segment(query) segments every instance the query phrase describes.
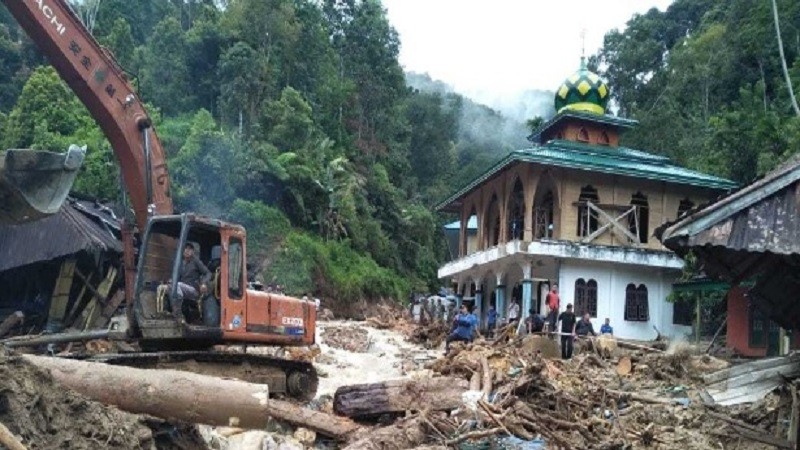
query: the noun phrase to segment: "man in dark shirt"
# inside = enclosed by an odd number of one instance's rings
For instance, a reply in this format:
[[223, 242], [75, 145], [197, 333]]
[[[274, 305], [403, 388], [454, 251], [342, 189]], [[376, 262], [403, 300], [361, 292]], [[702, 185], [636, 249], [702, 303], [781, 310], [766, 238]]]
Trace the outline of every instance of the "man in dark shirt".
[[212, 275], [208, 269], [195, 255], [194, 247], [191, 243], [187, 243], [183, 252], [183, 259], [181, 264], [177, 289], [177, 297], [173, 303], [173, 314], [179, 322], [185, 322], [183, 311], [183, 299], [197, 302], [199, 295], [207, 294], [207, 284], [210, 282]]
[[568, 304], [565, 312], [561, 313], [558, 318], [558, 321], [561, 322], [561, 343], [562, 359], [571, 359], [573, 352], [573, 342], [576, 331], [575, 329], [576, 325], [576, 317], [572, 310], [572, 304]]
[[540, 315], [536, 313], [533, 309], [530, 308], [528, 317], [526, 319], [526, 326], [528, 333], [538, 333], [542, 331], [545, 323], [544, 318]]
[[585, 313], [582, 319], [577, 322], [576, 327], [576, 334], [579, 336], [586, 336], [590, 334], [593, 336], [596, 336], [593, 326], [590, 319], [591, 317], [589, 313]]

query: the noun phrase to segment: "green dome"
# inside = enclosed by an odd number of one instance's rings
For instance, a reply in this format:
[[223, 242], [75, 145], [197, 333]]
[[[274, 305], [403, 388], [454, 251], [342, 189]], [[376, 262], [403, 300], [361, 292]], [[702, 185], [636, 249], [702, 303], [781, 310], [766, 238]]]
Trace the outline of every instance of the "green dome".
[[557, 113], [567, 110], [588, 112], [603, 115], [610, 95], [610, 90], [606, 83], [597, 75], [589, 71], [586, 66], [584, 59], [582, 57], [579, 71], [567, 78], [556, 92], [555, 97], [555, 108]]

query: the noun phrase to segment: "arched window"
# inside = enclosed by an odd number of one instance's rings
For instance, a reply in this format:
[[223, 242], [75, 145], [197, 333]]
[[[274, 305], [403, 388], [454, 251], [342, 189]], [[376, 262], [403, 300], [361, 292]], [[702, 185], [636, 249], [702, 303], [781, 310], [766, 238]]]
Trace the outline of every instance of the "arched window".
[[590, 279], [587, 283], [587, 312], [589, 312], [592, 317], [597, 318], [597, 293], [598, 289], [596, 280]]
[[597, 282], [591, 278], [588, 282], [581, 278], [575, 281], [575, 294], [574, 298], [576, 315], [577, 314], [581, 316], [586, 313], [588, 313], [593, 317], [597, 317]]
[[640, 243], [647, 243], [649, 232], [649, 210], [647, 198], [640, 192], [636, 192], [631, 199], [631, 206], [635, 207], [635, 211], [628, 215], [629, 225], [629, 229], [631, 233], [637, 236]]
[[690, 199], [686, 198], [684, 198], [684, 199], [680, 201], [678, 209], [677, 217], [680, 218], [684, 216], [687, 212], [694, 208], [694, 204]]
[[581, 128], [578, 133], [578, 135], [577, 140], [583, 142], [589, 142], [589, 135], [588, 131], [584, 128]]
[[638, 288], [632, 283], [626, 286], [625, 309], [624, 320], [629, 321], [649, 321], [649, 316], [648, 292], [645, 285], [640, 284]]
[[526, 212], [525, 212], [524, 189], [521, 181], [518, 177], [514, 184], [513, 190], [509, 199], [509, 204], [507, 209], [509, 212], [507, 228], [507, 241], [515, 240], [519, 240], [523, 238], [524, 220]]
[[489, 206], [486, 211], [486, 218], [484, 227], [485, 233], [483, 240], [485, 244], [485, 248], [489, 248], [499, 244], [500, 230], [500, 202], [499, 202], [496, 194], [493, 194], [489, 203]]
[[597, 212], [588, 207], [587, 201], [595, 204], [599, 203], [599, 197], [597, 191], [594, 187], [587, 185], [582, 188], [579, 198], [578, 207], [578, 227], [577, 232], [578, 236], [583, 237], [588, 236], [598, 229], [598, 217]]
[[610, 145], [610, 140], [608, 135], [607, 132], [603, 131], [600, 135], [598, 143], [602, 145]]

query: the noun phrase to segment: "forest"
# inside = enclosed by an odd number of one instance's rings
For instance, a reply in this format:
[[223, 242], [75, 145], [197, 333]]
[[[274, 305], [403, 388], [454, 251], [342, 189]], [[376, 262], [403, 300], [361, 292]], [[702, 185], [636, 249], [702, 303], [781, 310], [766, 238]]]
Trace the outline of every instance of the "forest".
[[[166, 150], [177, 209], [222, 217], [247, 226], [249, 255], [262, 282], [282, 284], [292, 294], [312, 293], [344, 302], [377, 298], [406, 299], [410, 293], [437, 289], [436, 268], [448, 257], [440, 225], [455, 219], [437, 214], [432, 206], [510, 151], [526, 147], [527, 126], [466, 98], [425, 75], [404, 73], [397, 59], [401, 43], [379, 0], [83, 0], [73, 5], [97, 39], [113, 52], [147, 105]], [[654, 10], [632, 17], [625, 29], [608, 31], [602, 48], [590, 58], [590, 66], [610, 82], [614, 111], [642, 123], [623, 138], [626, 145], [667, 155], [683, 165], [748, 183], [800, 151], [800, 112], [794, 111], [782, 66], [770, 0], [677, 0], [665, 11]], [[88, 157], [73, 191], [77, 194], [123, 204], [119, 170], [108, 143], [90, 116], [3, 7], [0, 11], [0, 132], [3, 148], [66, 149], [70, 142], [88, 146]], [[790, 83], [800, 92], [800, 1], [779, 0], [780, 27]], [[528, 126], [547, 118], [531, 117]]]

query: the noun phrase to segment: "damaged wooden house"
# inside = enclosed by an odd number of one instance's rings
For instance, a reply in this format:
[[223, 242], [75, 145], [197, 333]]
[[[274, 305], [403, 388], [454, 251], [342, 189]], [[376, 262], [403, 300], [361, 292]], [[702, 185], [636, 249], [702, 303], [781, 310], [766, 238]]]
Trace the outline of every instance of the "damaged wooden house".
[[[800, 158], [795, 158], [756, 182], [717, 201], [689, 212], [688, 214], [656, 230], [656, 235], [665, 246], [682, 256], [692, 253], [702, 262], [703, 269], [709, 276], [729, 282], [732, 287], [727, 296], [727, 345], [746, 357], [785, 353], [791, 349], [800, 348], [800, 238]], [[780, 349], [770, 353], [771, 348]]]
[[67, 328], [82, 330], [104, 325], [123, 301], [121, 260], [123, 248], [120, 239], [120, 222], [111, 209], [96, 202], [69, 198], [56, 214], [34, 222], [11, 225], [0, 225], [0, 318], [0, 336], [44, 331], [57, 332]]

